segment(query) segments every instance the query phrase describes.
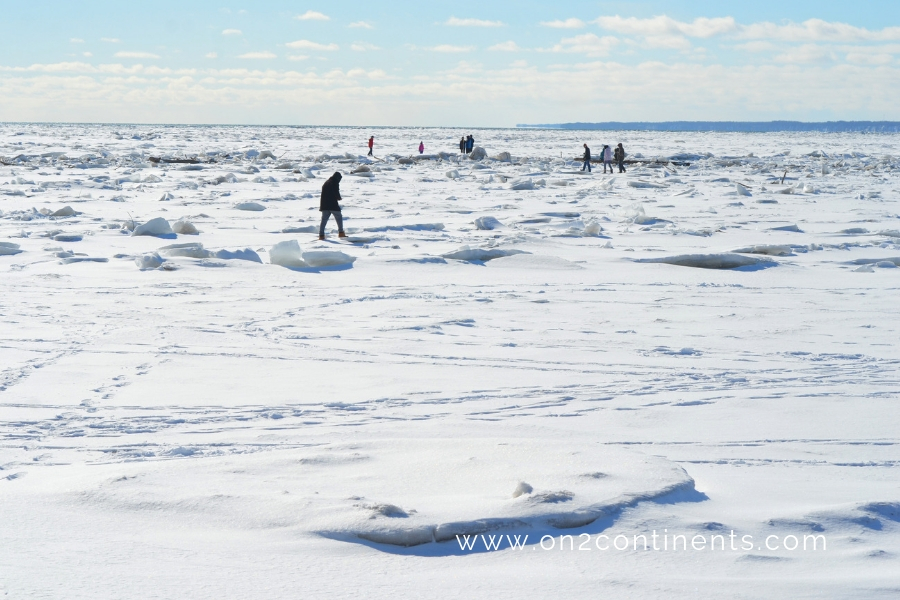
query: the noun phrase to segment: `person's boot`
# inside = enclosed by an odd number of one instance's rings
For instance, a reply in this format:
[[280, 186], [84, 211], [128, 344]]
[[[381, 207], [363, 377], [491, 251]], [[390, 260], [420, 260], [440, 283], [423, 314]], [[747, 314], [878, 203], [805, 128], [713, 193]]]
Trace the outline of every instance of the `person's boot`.
[[321, 235], [321, 233], [318, 237], [319, 240], [325, 240], [325, 235]]
[[339, 231], [339, 235], [338, 233], [339, 238], [346, 238], [347, 236], [344, 231]]

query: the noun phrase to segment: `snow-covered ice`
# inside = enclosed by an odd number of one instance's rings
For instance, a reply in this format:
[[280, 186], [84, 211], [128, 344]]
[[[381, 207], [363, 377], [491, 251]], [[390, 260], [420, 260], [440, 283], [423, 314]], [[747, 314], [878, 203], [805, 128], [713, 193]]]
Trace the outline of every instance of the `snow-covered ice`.
[[[367, 131], [356, 128], [4, 125], [0, 131], [0, 594], [12, 598], [148, 598], [441, 597], [894, 598], [900, 588], [900, 462], [896, 404], [900, 388], [896, 299], [900, 283], [899, 138], [895, 135], [790, 133], [762, 134], [481, 130], [473, 159], [453, 153], [462, 132], [452, 129], [379, 129], [375, 159], [365, 157]], [[650, 160], [615, 175], [580, 173], [580, 148], [622, 141], [630, 156]], [[325, 241], [318, 240], [318, 191], [332, 172], [341, 172], [346, 239], [330, 220]], [[655, 532], [666, 549], [636, 548], [632, 541]], [[415, 149], [422, 139], [436, 154], [419, 156]]]

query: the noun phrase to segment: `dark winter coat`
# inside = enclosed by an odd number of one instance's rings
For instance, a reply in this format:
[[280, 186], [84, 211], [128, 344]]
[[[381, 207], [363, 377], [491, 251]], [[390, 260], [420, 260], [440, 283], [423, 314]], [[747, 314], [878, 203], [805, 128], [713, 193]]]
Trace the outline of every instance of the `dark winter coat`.
[[614, 151], [614, 158], [617, 162], [621, 162], [624, 160], [624, 156], [625, 154], [624, 149], [620, 146], [618, 146]]
[[322, 189], [320, 203], [320, 211], [341, 211], [338, 201], [342, 199], [340, 194], [339, 185], [342, 175], [337, 171], [323, 184]]
[[586, 163], [587, 162], [591, 160], [591, 153], [589, 147], [585, 146], [583, 159]]

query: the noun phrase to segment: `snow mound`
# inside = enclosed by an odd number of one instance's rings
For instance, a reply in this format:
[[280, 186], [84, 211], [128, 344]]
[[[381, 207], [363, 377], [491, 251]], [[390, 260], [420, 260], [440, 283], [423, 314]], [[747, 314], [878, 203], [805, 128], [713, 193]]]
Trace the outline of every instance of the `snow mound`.
[[588, 236], [599, 236], [603, 229], [599, 222], [595, 220], [591, 220], [586, 224], [584, 228], [583, 235]]
[[546, 271], [563, 270], [576, 270], [584, 268], [579, 265], [568, 260], [554, 256], [547, 256], [524, 253], [499, 258], [489, 261], [488, 266], [492, 268], [503, 268], [534, 269]]
[[135, 262], [140, 270], [145, 270], [156, 269], [163, 265], [164, 260], [158, 253], [154, 252], [135, 257]]
[[70, 243], [82, 241], [83, 236], [79, 234], [63, 233], [59, 233], [51, 237], [55, 241], [64, 242], [68, 242]]
[[736, 194], [743, 196], [752, 196], [750, 190], [745, 186], [740, 183], [735, 182]]
[[186, 235], [198, 235], [199, 231], [191, 222], [183, 219], [177, 221], [171, 226], [173, 231], [177, 234]]
[[18, 244], [13, 243], [9, 242], [0, 242], [0, 256], [9, 255], [14, 255], [23, 252]]
[[304, 226], [288, 227], [282, 228], [282, 233], [315, 233], [318, 231], [318, 227], [314, 225]]
[[174, 237], [175, 234], [167, 220], [161, 217], [157, 217], [146, 222], [136, 227], [132, 233], [132, 236], [139, 236]]
[[483, 262], [492, 260], [498, 258], [510, 256], [518, 254], [529, 254], [521, 250], [512, 249], [490, 248], [471, 248], [466, 245], [453, 252], [446, 253], [441, 255], [444, 258], [472, 262]]
[[339, 251], [307, 251], [302, 254], [302, 259], [306, 262], [308, 266], [315, 268], [348, 265], [353, 263], [357, 258]]
[[803, 233], [803, 231], [795, 224], [788, 225], [775, 227], [768, 229], [771, 231], [786, 231], [790, 232]]
[[873, 265], [880, 266], [879, 262], [880, 263], [888, 262], [896, 266], [900, 266], [900, 257], [888, 257], [886, 258], [862, 258], [853, 260], [848, 264], [861, 265]]
[[735, 253], [748, 254], [757, 254], [775, 256], [787, 256], [792, 255], [792, 251], [791, 247], [782, 245], [757, 245], [753, 246], [734, 250]]
[[493, 230], [498, 229], [503, 227], [503, 225], [499, 220], [492, 216], [486, 216], [475, 219], [474, 223], [477, 229], [482, 230]]
[[693, 254], [649, 259], [637, 259], [636, 262], [647, 263], [660, 263], [681, 266], [709, 269], [732, 269], [751, 266], [773, 266], [778, 263], [772, 260], [732, 253], [724, 253], [722, 254]]
[[460, 178], [460, 174], [459, 174], [458, 170], [454, 169], [452, 170], [446, 171], [445, 176], [450, 179], [455, 179], [453, 180]]
[[512, 158], [510, 152], [503, 151], [492, 157], [490, 157], [494, 160], [502, 162], [511, 162]]
[[233, 208], [239, 210], [246, 211], [250, 211], [257, 212], [266, 210], [266, 207], [261, 204], [254, 202], [239, 202], [234, 205]]
[[270, 263], [276, 265], [291, 268], [304, 268], [309, 266], [303, 259], [303, 254], [299, 243], [295, 240], [290, 240], [277, 243], [270, 249], [269, 253]]
[[262, 263], [262, 261], [257, 253], [251, 249], [245, 248], [246, 249], [232, 251], [223, 249], [216, 251], [213, 256], [220, 259], [233, 260], [242, 260]]

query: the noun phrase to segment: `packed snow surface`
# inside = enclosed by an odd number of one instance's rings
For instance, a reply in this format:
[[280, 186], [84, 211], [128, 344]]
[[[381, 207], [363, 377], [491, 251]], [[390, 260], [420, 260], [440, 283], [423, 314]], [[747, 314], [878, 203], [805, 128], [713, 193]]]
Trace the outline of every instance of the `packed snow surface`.
[[[457, 598], [894, 598], [900, 586], [900, 461], [897, 291], [900, 287], [899, 137], [884, 134], [591, 132], [494, 129], [475, 132], [478, 149], [470, 159], [453, 151], [464, 132], [451, 129], [377, 129], [374, 159], [365, 156], [369, 131], [354, 128], [182, 127], [0, 124], [0, 596], [12, 598]], [[581, 173], [581, 148], [621, 143], [637, 161], [615, 175]], [[318, 240], [320, 185], [339, 171], [346, 238], [338, 238], [334, 220]], [[417, 155], [419, 140], [436, 154]]]

